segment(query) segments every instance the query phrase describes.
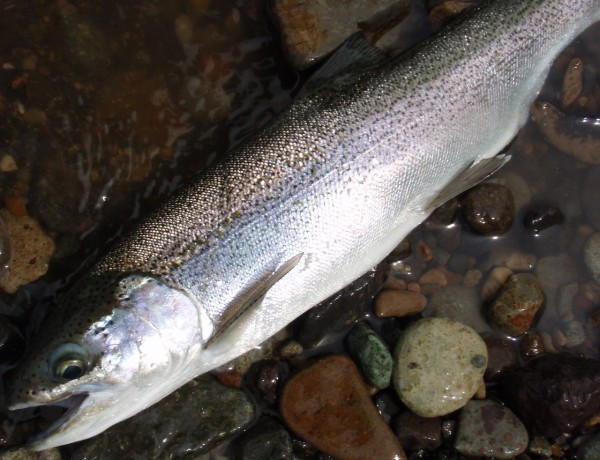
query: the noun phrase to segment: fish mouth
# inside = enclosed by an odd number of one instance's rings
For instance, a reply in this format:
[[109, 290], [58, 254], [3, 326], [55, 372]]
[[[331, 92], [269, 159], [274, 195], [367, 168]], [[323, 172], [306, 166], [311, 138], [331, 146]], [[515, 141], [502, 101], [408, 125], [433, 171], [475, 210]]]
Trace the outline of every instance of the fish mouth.
[[[70, 425], [70, 421], [78, 414], [82, 406], [89, 396], [89, 393], [79, 393], [49, 404], [35, 404], [35, 407], [44, 408], [59, 408], [65, 411], [56, 420], [52, 421], [48, 427], [28, 439], [26, 444], [28, 448], [35, 450], [40, 450], [45, 448], [45, 444], [47, 439], [64, 430], [66, 426]], [[28, 407], [34, 407], [33, 404]]]

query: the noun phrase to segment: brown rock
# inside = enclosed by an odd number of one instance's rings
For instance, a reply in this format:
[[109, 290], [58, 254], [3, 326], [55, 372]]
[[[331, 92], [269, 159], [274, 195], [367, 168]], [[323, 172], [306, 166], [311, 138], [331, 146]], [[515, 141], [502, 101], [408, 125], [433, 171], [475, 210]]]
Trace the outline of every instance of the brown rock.
[[380, 292], [375, 301], [375, 312], [377, 316], [381, 318], [386, 317], [402, 317], [416, 314], [422, 311], [425, 307], [427, 303], [426, 297], [420, 293], [406, 290], [397, 290], [389, 289]]
[[397, 438], [382, 418], [373, 404], [358, 370], [354, 364], [348, 357], [341, 355], [332, 355], [299, 372], [287, 382], [280, 399], [280, 407], [283, 418], [288, 427], [296, 434], [324, 452], [340, 460], [362, 460], [366, 458], [387, 459], [407, 459]]

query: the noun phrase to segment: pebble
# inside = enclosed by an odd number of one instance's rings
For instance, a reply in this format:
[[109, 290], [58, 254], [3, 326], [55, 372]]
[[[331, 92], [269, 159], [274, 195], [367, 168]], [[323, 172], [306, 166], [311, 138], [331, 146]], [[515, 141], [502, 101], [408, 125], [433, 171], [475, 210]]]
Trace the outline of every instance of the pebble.
[[320, 450], [340, 460], [362, 460], [366, 458], [389, 459], [395, 458], [406, 460], [406, 456], [397, 438], [379, 414], [372, 402], [367, 389], [357, 368], [349, 358], [342, 355], [331, 355], [298, 372], [288, 381], [283, 390], [280, 400], [280, 409], [283, 419], [288, 427], [301, 438], [309, 442]]
[[398, 413], [402, 404], [399, 399], [397, 393], [393, 389], [389, 388], [384, 390], [377, 393], [374, 398], [374, 402], [379, 412], [388, 425], [391, 421]]
[[470, 269], [466, 271], [463, 280], [463, 284], [465, 287], [472, 288], [478, 285], [483, 275], [481, 271], [476, 269]]
[[15, 216], [3, 208], [0, 212], [0, 219], [6, 223], [6, 231], [12, 250], [11, 258], [6, 269], [0, 272], [0, 288], [9, 293], [14, 293], [19, 286], [30, 283], [45, 274], [48, 268], [48, 263], [55, 249], [54, 242], [43, 231], [37, 221], [28, 216]]
[[299, 318], [296, 323], [299, 327], [298, 332], [295, 338], [304, 348], [314, 348], [326, 335], [342, 331], [366, 316], [368, 308], [375, 294], [383, 284], [384, 278], [384, 264], [380, 264], [336, 294], [313, 308]]
[[566, 347], [575, 347], [583, 344], [586, 339], [586, 336], [583, 325], [580, 321], [576, 320], [572, 320], [565, 323], [564, 328], [564, 332], [566, 339]]
[[241, 460], [293, 460], [292, 442], [289, 434], [282, 425], [272, 418], [263, 418], [247, 432], [235, 440], [233, 449], [235, 454], [235, 458]]
[[491, 382], [499, 380], [508, 370], [518, 366], [518, 355], [512, 342], [506, 339], [495, 337], [485, 337], [484, 340], [486, 344], [488, 352], [488, 361], [487, 368], [484, 375], [484, 379]]
[[12, 155], [8, 154], [4, 154], [0, 159], [0, 172], [13, 172], [17, 170], [18, 168], [16, 163]]
[[384, 342], [366, 322], [358, 322], [352, 329], [347, 337], [347, 342], [349, 351], [362, 371], [365, 381], [370, 385], [378, 389], [382, 389], [386, 388], [390, 385], [393, 363], [391, 354], [387, 346]]
[[470, 229], [478, 233], [485, 235], [501, 235], [507, 232], [511, 227], [514, 219], [515, 211], [515, 206], [511, 191], [503, 185], [491, 183], [483, 183], [474, 187], [462, 197], [461, 207], [462, 213]]
[[63, 458], [58, 448], [49, 449], [41, 451], [32, 451], [25, 448], [20, 448], [13, 451], [6, 452], [0, 455], [0, 460], [60, 460]]
[[600, 459], [600, 434], [596, 434], [583, 442], [576, 450], [576, 456], [577, 460], [596, 460]]
[[511, 171], [507, 171], [503, 169], [499, 174], [495, 175], [488, 180], [488, 182], [497, 183], [506, 186], [512, 192], [516, 210], [520, 209], [531, 201], [532, 193], [529, 183], [520, 175]]
[[584, 261], [588, 269], [596, 281], [600, 283], [600, 232], [595, 233], [589, 237], [584, 247]]
[[279, 391], [283, 381], [286, 379], [289, 372], [287, 362], [268, 359], [253, 364], [246, 375], [247, 379], [252, 382], [252, 386], [256, 389], [261, 400], [268, 405], [273, 405], [276, 403]]
[[534, 254], [520, 250], [501, 246], [493, 250], [490, 256], [489, 261], [492, 266], [503, 266], [513, 271], [529, 271], [536, 265], [536, 258]]
[[459, 413], [457, 436], [454, 442], [454, 448], [464, 455], [490, 457], [498, 459], [511, 459], [525, 451], [528, 445], [529, 438], [526, 428], [511, 410], [491, 400], [483, 400], [479, 401], [471, 400]]
[[508, 405], [524, 422], [532, 436], [542, 436], [553, 437], [570, 432], [590, 417], [600, 412], [600, 361], [566, 354], [547, 354], [526, 363], [524, 367], [511, 370], [501, 381], [501, 388]]
[[458, 321], [472, 328], [479, 333], [482, 333], [490, 330], [483, 316], [481, 309], [481, 303], [475, 289], [459, 285], [451, 285], [437, 291], [432, 294], [429, 298], [427, 308], [422, 312], [426, 316], [449, 318]]
[[459, 202], [457, 198], [452, 198], [434, 210], [432, 214], [422, 223], [423, 227], [429, 230], [434, 230], [449, 226], [455, 222], [459, 207]]
[[543, 293], [539, 282], [532, 274], [526, 273], [513, 274], [502, 287], [496, 298], [492, 301], [487, 310], [487, 315], [488, 319], [493, 326], [502, 332], [510, 336], [515, 337], [522, 335], [529, 330], [538, 311], [544, 299]]
[[409, 411], [405, 411], [398, 416], [394, 423], [394, 430], [404, 448], [409, 451], [423, 450], [428, 451], [433, 451], [442, 445], [441, 417], [424, 418]]
[[524, 360], [528, 360], [542, 355], [545, 351], [544, 341], [542, 336], [540, 333], [532, 332], [527, 332], [522, 338], [519, 345], [520, 349], [520, 353]]
[[484, 341], [472, 328], [452, 319], [431, 317], [419, 320], [410, 325], [404, 332], [396, 345], [394, 352], [395, 367], [393, 377], [394, 386], [404, 404], [416, 414], [425, 417], [432, 417], [444, 415], [461, 408], [477, 391], [487, 366], [487, 349]]
[[427, 306], [427, 298], [420, 293], [407, 290], [391, 289], [387, 289], [380, 292], [375, 299], [375, 312], [378, 318], [411, 316], [421, 312]]
[[575, 102], [580, 95], [583, 89], [583, 80], [584, 66], [583, 61], [579, 58], [573, 58], [569, 63], [565, 72], [561, 92], [560, 100], [563, 107], [565, 107]]
[[552, 456], [552, 447], [549, 441], [545, 437], [541, 437], [537, 436], [530, 440], [528, 451], [533, 454], [548, 458]]
[[538, 235], [543, 231], [555, 225], [559, 225], [564, 223], [565, 217], [558, 207], [546, 207], [541, 209], [533, 211], [529, 211], [524, 218], [524, 226], [528, 232], [534, 235]]
[[198, 454], [208, 451], [226, 439], [241, 432], [251, 424], [255, 417], [255, 408], [249, 397], [245, 392], [223, 386], [206, 374], [185, 385], [158, 403], [137, 415], [76, 446], [72, 460], [97, 460], [109, 458], [118, 458], [124, 460], [144, 458], [173, 458], [175, 453]]
[[298, 69], [303, 70], [313, 65], [339, 46], [348, 37], [359, 29], [357, 24], [366, 22], [371, 18], [375, 16], [383, 17], [398, 16], [398, 21], [409, 13], [409, 2], [404, 0], [400, 2], [393, 0], [357, 0], [343, 6], [336, 0], [323, 0], [317, 1], [311, 0], [300, 2], [292, 0], [276, 0], [273, 4], [273, 10], [276, 21], [279, 25], [283, 47], [288, 59], [292, 65]]

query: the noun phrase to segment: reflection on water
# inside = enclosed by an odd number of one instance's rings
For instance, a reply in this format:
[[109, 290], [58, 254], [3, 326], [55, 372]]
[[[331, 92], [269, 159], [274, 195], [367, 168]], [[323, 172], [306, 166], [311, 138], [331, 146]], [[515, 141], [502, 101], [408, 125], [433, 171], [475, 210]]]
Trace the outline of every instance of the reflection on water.
[[[185, 181], [255, 131], [290, 103], [301, 82], [301, 76], [285, 63], [263, 0], [212, 2], [208, 0], [103, 3], [80, 1], [5, 0], [0, 6], [0, 202], [14, 214], [25, 212], [39, 221], [57, 246], [46, 277], [2, 298], [3, 313], [12, 317], [29, 336], [39, 319], [37, 312], [30, 322], [29, 314], [51, 301], [57, 290], [97, 257], [108, 243]], [[556, 278], [562, 282], [571, 277], [580, 283], [578, 308], [570, 316], [583, 323], [600, 301], [600, 288], [591, 279], [581, 256], [584, 241], [600, 224], [594, 169], [557, 151], [542, 138], [532, 122], [525, 127], [510, 148], [513, 159], [495, 180], [516, 189], [517, 215], [513, 229], [501, 238], [486, 238], [464, 231], [456, 238], [456, 226], [440, 230], [418, 229], [411, 240], [425, 242], [435, 252], [439, 266], [476, 268], [484, 273], [507, 254], [522, 251], [538, 260], [563, 254], [570, 262], [557, 268]], [[540, 98], [558, 105], [573, 116], [600, 117], [600, 27], [595, 27], [563, 53], [554, 67]], [[564, 214], [565, 224], [550, 227], [538, 235], [525, 231], [522, 223], [526, 213], [556, 207]], [[556, 338], [563, 318], [553, 304], [558, 293], [549, 288], [546, 309], [537, 329]], [[577, 57], [585, 63], [578, 68], [582, 85], [576, 97], [565, 101], [564, 75]], [[426, 263], [412, 258], [396, 267], [398, 276], [408, 282], [417, 281]], [[0, 266], [4, 266], [9, 251], [0, 221]], [[597, 357], [597, 344], [588, 340], [575, 351]], [[596, 125], [595, 142], [600, 139]]]

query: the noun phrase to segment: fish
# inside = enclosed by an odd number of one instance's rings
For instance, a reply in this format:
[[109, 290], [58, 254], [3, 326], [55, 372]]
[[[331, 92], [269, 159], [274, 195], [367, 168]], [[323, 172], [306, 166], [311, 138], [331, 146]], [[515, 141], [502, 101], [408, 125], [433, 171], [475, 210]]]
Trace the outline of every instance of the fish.
[[265, 341], [299, 316], [375, 266], [439, 205], [473, 186], [505, 163], [508, 157], [498, 155], [527, 120], [528, 111], [558, 53], [589, 25], [600, 19], [600, 0], [487, 0], [418, 46], [393, 58], [353, 36], [317, 71], [299, 98], [265, 127], [183, 187], [125, 235], [71, 286], [34, 336], [23, 357], [6, 379], [6, 397], [10, 410], [53, 404], [69, 408], [61, 418], [29, 441], [29, 448], [40, 450], [84, 440], [149, 407], [195, 377], [228, 362]]

